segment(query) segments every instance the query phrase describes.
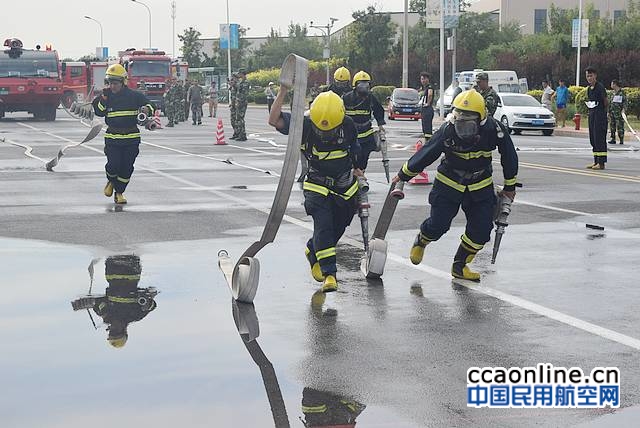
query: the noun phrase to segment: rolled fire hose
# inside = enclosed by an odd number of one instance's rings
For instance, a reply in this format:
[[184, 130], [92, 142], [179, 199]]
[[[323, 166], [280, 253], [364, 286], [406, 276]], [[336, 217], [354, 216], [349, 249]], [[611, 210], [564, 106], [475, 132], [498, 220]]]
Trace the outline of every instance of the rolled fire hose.
[[308, 61], [304, 58], [290, 53], [285, 60], [282, 67], [279, 80], [280, 84], [294, 91], [290, 125], [286, 153], [277, 189], [267, 221], [260, 240], [253, 243], [240, 257], [234, 267], [226, 249], [218, 252], [218, 263], [231, 289], [233, 297], [237, 301], [245, 303], [252, 303], [258, 288], [260, 265], [256, 255], [261, 249], [274, 240], [283, 218], [289, 199], [295, 177], [300, 151], [300, 146], [302, 135], [308, 67]]

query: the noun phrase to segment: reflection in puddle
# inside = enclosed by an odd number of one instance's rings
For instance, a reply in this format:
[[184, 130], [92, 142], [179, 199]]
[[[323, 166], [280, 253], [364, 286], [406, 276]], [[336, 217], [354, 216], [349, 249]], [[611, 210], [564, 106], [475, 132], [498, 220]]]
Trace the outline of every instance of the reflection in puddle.
[[71, 302], [74, 311], [86, 310], [95, 329], [98, 329], [92, 315], [91, 310], [98, 316], [102, 318], [108, 332], [107, 340], [114, 348], [122, 348], [128, 340], [128, 326], [131, 322], [140, 321], [158, 306], [154, 299], [158, 292], [154, 287], [144, 288], [137, 287], [141, 276], [141, 266], [139, 257], [135, 255], [116, 255], [105, 258], [105, 278], [108, 284], [104, 294], [98, 295], [92, 293], [94, 266], [98, 260], [94, 259], [89, 266], [90, 283], [88, 294]]

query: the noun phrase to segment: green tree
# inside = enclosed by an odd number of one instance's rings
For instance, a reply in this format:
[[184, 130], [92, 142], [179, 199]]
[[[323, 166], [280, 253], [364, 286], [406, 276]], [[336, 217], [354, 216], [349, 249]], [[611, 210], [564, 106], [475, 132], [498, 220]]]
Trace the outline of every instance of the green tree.
[[309, 59], [321, 59], [322, 55], [322, 46], [320, 42], [314, 38], [308, 37], [308, 30], [306, 26], [298, 24], [290, 23], [288, 30], [288, 36], [284, 37], [277, 31], [272, 28], [266, 42], [255, 53], [255, 63], [258, 68], [263, 68], [280, 67], [285, 57], [291, 52]]
[[352, 15], [354, 21], [348, 29], [345, 42], [349, 53], [349, 62], [352, 67], [356, 69], [372, 70], [374, 64], [384, 63], [391, 51], [394, 41], [394, 37], [396, 33], [396, 24], [392, 23], [389, 14], [375, 13], [375, 6], [368, 6], [366, 11], [355, 11]]
[[183, 59], [188, 62], [191, 67], [200, 67], [202, 61], [201, 57], [202, 43], [199, 39], [201, 35], [201, 33], [193, 27], [184, 30], [183, 34], [177, 36], [183, 45], [180, 49], [182, 52]]

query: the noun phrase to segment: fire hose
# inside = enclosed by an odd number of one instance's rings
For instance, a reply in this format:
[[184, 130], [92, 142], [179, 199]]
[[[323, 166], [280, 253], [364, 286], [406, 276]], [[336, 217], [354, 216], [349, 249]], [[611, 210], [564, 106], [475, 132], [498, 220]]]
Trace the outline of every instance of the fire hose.
[[252, 303], [258, 288], [260, 264], [255, 256], [261, 249], [274, 240], [282, 221], [291, 192], [296, 172], [302, 137], [308, 67], [308, 61], [304, 58], [290, 53], [285, 60], [282, 67], [279, 80], [280, 84], [294, 91], [289, 136], [283, 166], [275, 196], [261, 238], [248, 247], [234, 266], [227, 251], [222, 249], [218, 253], [218, 263], [232, 292], [233, 298], [239, 302]]
[[496, 226], [493, 250], [491, 261], [491, 264], [494, 264], [500, 247], [502, 237], [508, 224], [508, 217], [511, 212], [511, 206], [514, 201], [505, 195], [499, 195], [498, 199], [496, 215], [494, 221]]

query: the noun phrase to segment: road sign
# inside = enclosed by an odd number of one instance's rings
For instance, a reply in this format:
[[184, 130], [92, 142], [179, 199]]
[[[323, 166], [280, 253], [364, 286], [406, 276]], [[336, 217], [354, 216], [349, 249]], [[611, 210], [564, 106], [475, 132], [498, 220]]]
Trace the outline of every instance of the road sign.
[[589, 19], [582, 19], [582, 29], [580, 35], [579, 26], [579, 19], [573, 19], [572, 24], [572, 47], [578, 47], [578, 38], [581, 37], [581, 47], [588, 47], [589, 43]]
[[460, 0], [426, 0], [426, 15], [425, 19], [427, 28], [440, 28], [440, 9], [444, 1], [445, 23], [445, 28], [449, 29], [458, 27], [460, 12]]
[[230, 43], [230, 49], [238, 49], [239, 41], [239, 24], [220, 24], [220, 39], [219, 37], [220, 45], [220, 49], [229, 49], [229, 41]]

